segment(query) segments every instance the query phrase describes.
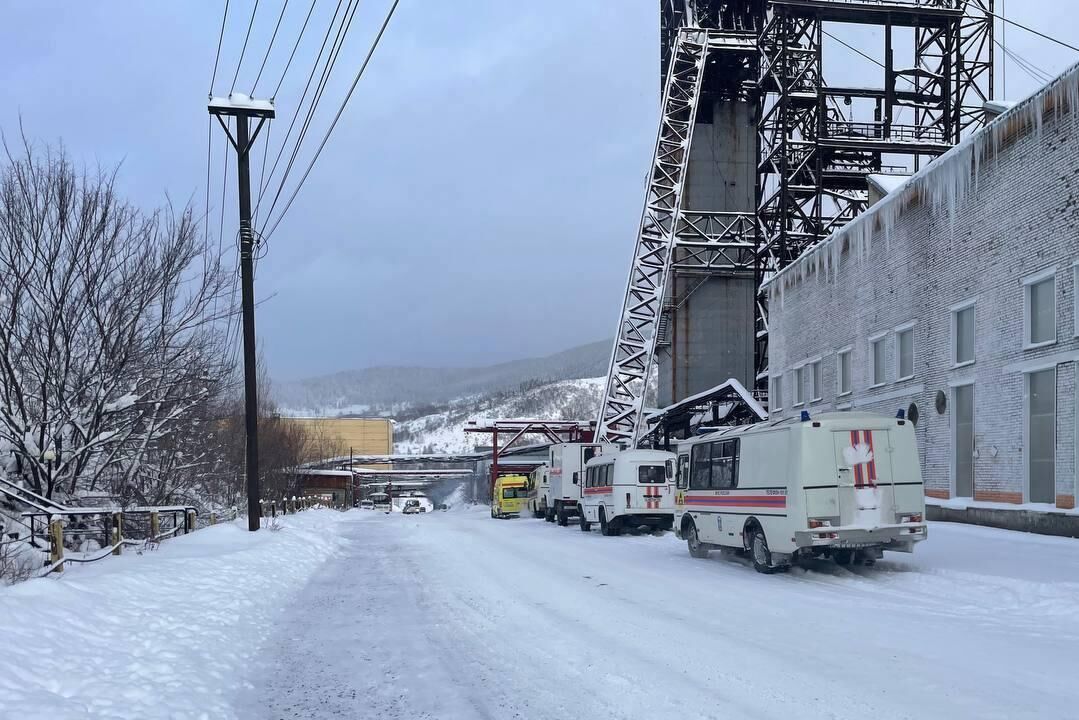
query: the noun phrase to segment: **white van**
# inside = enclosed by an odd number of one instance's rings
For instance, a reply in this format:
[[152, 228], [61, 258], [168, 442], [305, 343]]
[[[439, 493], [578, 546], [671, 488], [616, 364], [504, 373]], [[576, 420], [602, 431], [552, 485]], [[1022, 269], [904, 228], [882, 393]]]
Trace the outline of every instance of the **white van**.
[[912, 553], [914, 544], [927, 538], [924, 493], [913, 426], [904, 419], [863, 413], [841, 412], [772, 421], [725, 429], [679, 443], [676, 474], [675, 525], [678, 536], [686, 540], [692, 557], [706, 557], [710, 549], [727, 547], [748, 550], [757, 570], [764, 573], [786, 568], [801, 558], [827, 555], [844, 564], [858, 557], [871, 564], [885, 549]]
[[672, 528], [674, 515], [674, 494], [672, 485], [675, 455], [668, 452], [649, 450], [629, 450], [612, 454], [599, 455], [588, 462], [585, 469], [579, 513], [579, 523], [582, 531], [589, 531], [592, 523], [599, 523], [602, 535], [617, 535], [625, 528], [647, 526], [653, 529], [668, 530]]
[[553, 505], [550, 496], [549, 469], [547, 465], [539, 465], [529, 476], [529, 494], [528, 507], [534, 518], [540, 518], [547, 517], [548, 511]]
[[548, 463], [549, 497], [546, 518], [549, 522], [557, 520], [559, 525], [566, 526], [570, 517], [577, 515], [581, 499], [581, 476], [586, 463], [598, 454], [616, 452], [618, 446], [611, 444], [577, 443], [559, 443], [550, 446]]

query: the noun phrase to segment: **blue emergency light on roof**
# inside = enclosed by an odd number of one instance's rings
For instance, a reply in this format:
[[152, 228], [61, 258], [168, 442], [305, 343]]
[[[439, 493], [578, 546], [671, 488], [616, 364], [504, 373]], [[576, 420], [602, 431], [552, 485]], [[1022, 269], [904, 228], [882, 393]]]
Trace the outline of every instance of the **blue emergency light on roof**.
[[896, 418], [900, 420], [904, 420], [905, 418], [905, 413], [904, 409], [900, 408], [897, 413]]
[[808, 422], [812, 419], [808, 410], [801, 410], [801, 422]]

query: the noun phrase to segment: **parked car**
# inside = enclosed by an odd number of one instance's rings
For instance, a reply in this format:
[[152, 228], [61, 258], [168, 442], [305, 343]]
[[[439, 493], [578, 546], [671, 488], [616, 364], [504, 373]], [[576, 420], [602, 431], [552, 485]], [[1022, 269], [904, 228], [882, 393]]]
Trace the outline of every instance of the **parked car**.
[[406, 501], [402, 509], [402, 514], [416, 514], [426, 512], [426, 508], [422, 506], [419, 500], [415, 499], [411, 499]]

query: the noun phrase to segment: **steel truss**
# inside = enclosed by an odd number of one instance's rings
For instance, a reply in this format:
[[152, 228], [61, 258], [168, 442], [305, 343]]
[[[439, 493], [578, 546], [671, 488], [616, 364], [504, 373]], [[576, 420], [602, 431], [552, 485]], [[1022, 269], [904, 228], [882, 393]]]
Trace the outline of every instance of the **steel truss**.
[[[993, 0], [661, 0], [661, 65], [665, 77], [661, 127], [597, 430], [599, 441], [633, 443], [640, 437], [645, 387], [657, 346], [665, 345], [670, 316], [707, 277], [734, 272], [753, 271], [758, 286], [769, 276], [794, 262], [810, 247], [856, 217], [868, 204], [867, 174], [890, 171], [885, 156], [912, 158], [915, 168], [922, 159], [941, 155], [981, 120], [981, 103], [993, 97]], [[752, 100], [757, 106], [759, 154], [756, 214], [688, 212], [682, 206], [694, 123], [703, 93], [725, 93]], [[825, 81], [822, 54], [825, 22], [880, 26], [885, 38], [885, 88], [830, 88]], [[767, 309], [758, 296], [756, 364], [758, 397], [767, 393]], [[915, 68], [895, 68], [892, 50], [893, 28], [913, 28], [915, 40]], [[873, 121], [856, 121], [841, 109], [855, 99], [876, 105]], [[670, 274], [700, 276], [680, 298], [669, 294]], [[897, 122], [902, 108], [913, 109], [911, 124]], [[748, 71], [756, 80], [750, 83], [731, 80]]]
[[607, 380], [597, 432], [601, 442], [634, 443], [640, 431], [645, 390], [659, 340], [668, 279], [675, 264], [680, 269], [719, 269], [734, 265], [746, 269], [753, 267], [752, 240], [743, 230], [752, 230], [751, 214], [700, 213], [684, 211], [683, 204], [692, 139], [705, 83], [705, 68], [711, 59], [731, 55], [751, 58], [757, 50], [754, 34], [716, 29], [682, 28], [674, 40], [663, 99], [660, 131], [653, 159], [645, 205]]

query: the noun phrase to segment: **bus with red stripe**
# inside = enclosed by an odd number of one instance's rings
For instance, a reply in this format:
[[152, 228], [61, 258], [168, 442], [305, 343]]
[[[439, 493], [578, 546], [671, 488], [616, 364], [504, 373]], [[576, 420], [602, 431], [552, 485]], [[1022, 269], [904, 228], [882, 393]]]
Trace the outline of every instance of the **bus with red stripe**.
[[672, 528], [674, 515], [673, 479], [675, 454], [667, 452], [651, 450], [628, 450], [597, 456], [586, 464], [578, 514], [581, 531], [590, 531], [592, 523], [598, 523], [603, 535], [618, 535], [624, 529], [645, 527], [654, 530], [668, 530]]
[[893, 418], [868, 413], [834, 412], [722, 429], [678, 443], [675, 476], [674, 528], [694, 557], [705, 557], [711, 549], [731, 548], [748, 552], [757, 571], [771, 572], [814, 557], [829, 557], [845, 565], [858, 560], [871, 564], [887, 550], [911, 553], [915, 544], [927, 538], [924, 491], [913, 424], [902, 417]]

